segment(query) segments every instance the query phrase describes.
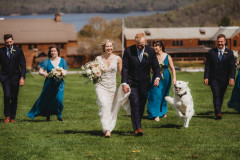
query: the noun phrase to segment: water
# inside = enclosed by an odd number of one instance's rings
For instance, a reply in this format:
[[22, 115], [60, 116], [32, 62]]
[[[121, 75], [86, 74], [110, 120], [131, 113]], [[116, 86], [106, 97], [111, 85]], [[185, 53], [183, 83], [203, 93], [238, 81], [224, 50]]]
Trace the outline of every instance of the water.
[[[123, 18], [131, 16], [151, 15], [153, 14], [160, 13], [164, 12], [162, 11], [153, 11], [151, 12], [138, 12], [120, 13], [84, 13], [68, 14], [64, 14], [62, 15], [62, 19], [63, 23], [72, 23], [74, 26], [76, 31], [79, 31], [83, 26], [87, 24], [90, 18], [93, 17], [100, 16], [106, 19], [106, 20], [110, 20], [119, 18]], [[56, 17], [52, 14], [47, 14], [45, 15], [29, 15], [11, 16], [0, 16], [0, 18], [9, 19], [31, 19], [48, 18], [52, 18]]]

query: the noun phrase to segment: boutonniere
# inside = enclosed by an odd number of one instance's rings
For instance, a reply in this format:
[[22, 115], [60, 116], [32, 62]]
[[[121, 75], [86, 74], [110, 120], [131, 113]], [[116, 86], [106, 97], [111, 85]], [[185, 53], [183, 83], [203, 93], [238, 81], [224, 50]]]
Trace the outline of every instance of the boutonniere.
[[12, 49], [11, 52], [12, 56], [16, 51], [15, 49]]
[[227, 55], [227, 52], [222, 53], [225, 55]]
[[148, 58], [148, 56], [149, 56], [147, 52], [144, 52], [143, 55], [144, 56]]

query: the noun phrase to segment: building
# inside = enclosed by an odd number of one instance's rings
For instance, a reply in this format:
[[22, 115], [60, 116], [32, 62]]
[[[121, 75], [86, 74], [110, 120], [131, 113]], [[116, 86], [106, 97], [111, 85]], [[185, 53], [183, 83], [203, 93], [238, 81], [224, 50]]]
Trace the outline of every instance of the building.
[[199, 63], [204, 63], [205, 59], [205, 55], [209, 49], [215, 47], [217, 43], [217, 35], [221, 34], [225, 34], [227, 41], [227, 47], [231, 50], [238, 50], [240, 53], [240, 27], [185, 27], [181, 28], [124, 28], [124, 41], [125, 47], [135, 44], [134, 39], [136, 34], [142, 32], [146, 34], [147, 40], [148, 45], [152, 46], [155, 40], [162, 40], [165, 46], [167, 54], [168, 52], [172, 56], [173, 60], [184, 63], [192, 62]]
[[13, 34], [14, 40], [14, 44], [19, 47], [22, 47], [26, 59], [27, 69], [37, 69], [39, 62], [40, 62], [47, 58], [48, 49], [51, 44], [57, 44], [60, 50], [60, 56], [64, 58], [68, 61], [68, 58], [72, 55], [76, 54], [78, 46], [77, 39], [77, 34], [75, 31], [73, 24], [68, 24], [62, 23], [61, 15], [56, 13], [55, 18], [51, 19], [0, 19], [0, 46], [2, 47], [4, 44], [3, 35], [8, 33]]

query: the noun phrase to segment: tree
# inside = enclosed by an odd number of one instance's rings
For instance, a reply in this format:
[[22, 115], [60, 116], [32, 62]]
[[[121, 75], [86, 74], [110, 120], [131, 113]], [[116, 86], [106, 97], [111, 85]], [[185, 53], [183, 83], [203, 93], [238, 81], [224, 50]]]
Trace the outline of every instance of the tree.
[[222, 17], [218, 22], [218, 26], [232, 26], [233, 24], [233, 23], [230, 17], [226, 16]]

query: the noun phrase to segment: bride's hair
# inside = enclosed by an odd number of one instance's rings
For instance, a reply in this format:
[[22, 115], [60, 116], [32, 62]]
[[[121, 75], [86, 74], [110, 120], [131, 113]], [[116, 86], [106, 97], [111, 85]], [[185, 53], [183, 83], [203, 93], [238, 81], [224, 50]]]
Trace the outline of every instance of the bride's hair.
[[101, 44], [103, 52], [105, 52], [105, 47], [108, 42], [111, 42], [114, 47], [114, 41], [110, 39], [106, 39], [102, 42], [102, 46]]

